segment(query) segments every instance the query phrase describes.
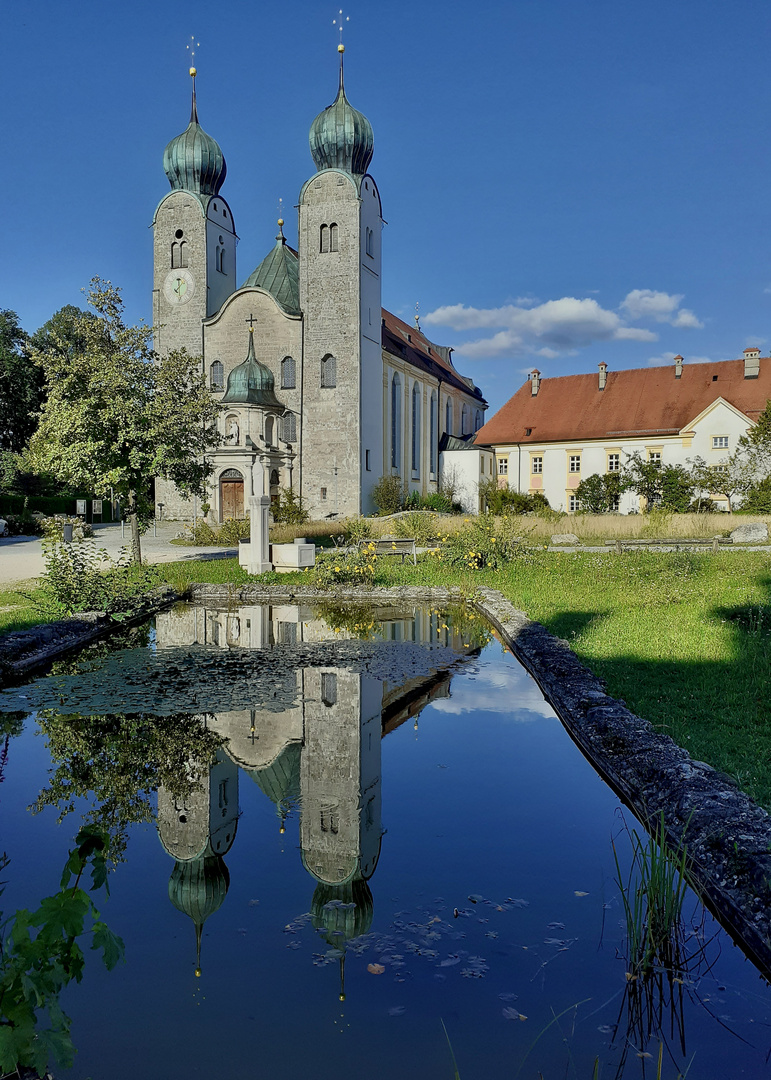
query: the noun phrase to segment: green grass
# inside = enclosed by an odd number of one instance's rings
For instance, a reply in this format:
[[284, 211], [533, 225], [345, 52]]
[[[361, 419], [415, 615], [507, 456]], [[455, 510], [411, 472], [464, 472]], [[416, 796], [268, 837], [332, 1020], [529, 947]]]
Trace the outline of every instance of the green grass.
[[0, 589], [0, 633], [26, 629], [46, 620], [35, 608], [29, 597], [35, 590], [35, 582], [18, 582]]
[[[609, 691], [700, 759], [733, 776], [752, 797], [771, 809], [771, 711], [768, 690], [771, 680], [771, 559], [767, 553], [747, 551], [712, 554], [631, 552], [620, 557], [612, 554], [543, 554], [514, 562], [497, 572], [456, 570], [423, 556], [416, 567], [387, 559], [379, 560], [375, 584], [459, 585], [470, 593], [478, 586], [494, 587], [558, 636], [565, 638], [584, 663], [607, 682]], [[203, 563], [166, 564], [160, 570], [174, 584], [196, 581], [242, 583], [249, 580], [233, 559]], [[263, 580], [295, 585], [309, 583], [309, 575], [265, 576]]]

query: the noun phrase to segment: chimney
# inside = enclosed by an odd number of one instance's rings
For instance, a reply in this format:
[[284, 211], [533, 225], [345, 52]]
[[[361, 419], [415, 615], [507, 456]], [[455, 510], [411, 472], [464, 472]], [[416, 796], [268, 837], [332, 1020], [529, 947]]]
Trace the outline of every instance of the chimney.
[[756, 347], [752, 347], [744, 349], [744, 379], [757, 379], [759, 376], [759, 369], [760, 349]]
[[532, 396], [537, 396], [540, 384], [540, 378], [541, 372], [537, 369], [533, 369], [530, 374], [531, 386], [531, 392]]
[[684, 358], [679, 354], [674, 357], [675, 367], [675, 378], [680, 380], [682, 373]]
[[606, 384], [607, 374], [607, 365], [605, 362], [601, 362], [598, 364], [599, 372], [599, 389], [600, 391], [604, 390]]

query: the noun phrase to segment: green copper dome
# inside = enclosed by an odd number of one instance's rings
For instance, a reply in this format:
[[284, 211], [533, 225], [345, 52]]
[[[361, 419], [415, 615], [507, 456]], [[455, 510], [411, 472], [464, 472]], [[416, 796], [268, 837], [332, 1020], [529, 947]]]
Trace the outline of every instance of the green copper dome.
[[314, 928], [322, 932], [328, 943], [340, 948], [346, 943], [368, 932], [372, 924], [374, 909], [373, 897], [367, 881], [358, 875], [344, 885], [318, 884], [314, 892], [311, 905], [311, 917]]
[[228, 377], [226, 392], [221, 400], [222, 404], [249, 404], [284, 410], [282, 403], [276, 398], [274, 376], [267, 366], [257, 361], [254, 350], [253, 332], [250, 327], [249, 338], [249, 348], [246, 360], [231, 371]]
[[363, 175], [367, 171], [373, 155], [374, 138], [371, 124], [363, 114], [351, 106], [344, 94], [342, 52], [339, 91], [335, 102], [318, 115], [311, 126], [309, 139], [311, 152], [318, 171], [331, 168], [337, 168], [355, 175]]
[[275, 246], [245, 282], [244, 287], [260, 287], [268, 291], [288, 314], [300, 315], [299, 278], [299, 260], [297, 255], [287, 244], [281, 230]]
[[170, 141], [164, 152], [163, 166], [173, 190], [183, 190], [201, 196], [213, 196], [218, 194], [226, 176], [227, 169], [223, 153], [218, 143], [202, 129], [198, 121], [195, 88], [193, 83], [191, 114], [190, 123], [185, 131]]
[[196, 936], [196, 975], [201, 975], [201, 943], [203, 926], [207, 918], [220, 908], [226, 897], [230, 881], [228, 869], [221, 856], [212, 854], [211, 847], [207, 846], [206, 853], [194, 859], [176, 862], [169, 881], [168, 892], [172, 904], [180, 911], [190, 917], [194, 924]]

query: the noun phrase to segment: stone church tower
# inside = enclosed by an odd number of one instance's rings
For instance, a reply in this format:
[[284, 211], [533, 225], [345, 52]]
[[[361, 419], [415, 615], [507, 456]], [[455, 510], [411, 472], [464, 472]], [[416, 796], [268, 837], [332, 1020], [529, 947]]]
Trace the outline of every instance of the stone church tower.
[[193, 355], [203, 355], [203, 320], [218, 310], [226, 299], [236, 288], [236, 233], [231, 209], [219, 194], [227, 172], [225, 159], [218, 143], [201, 128], [198, 119], [195, 85], [195, 68], [190, 68], [193, 84], [190, 122], [186, 130], [171, 141], [164, 152], [163, 165], [172, 189], [159, 204], [153, 219], [154, 249], [153, 321], [156, 328], [155, 350], [164, 355], [175, 349], [184, 347]]
[[302, 186], [299, 208], [299, 268], [301, 308], [304, 316], [303, 500], [314, 518], [335, 514], [342, 516], [370, 512], [371, 490], [383, 473], [381, 307], [381, 202], [375, 181], [367, 172], [373, 153], [373, 130], [367, 118], [351, 106], [344, 93], [342, 44], [339, 89], [335, 102], [316, 117], [310, 131], [311, 152], [318, 171]]

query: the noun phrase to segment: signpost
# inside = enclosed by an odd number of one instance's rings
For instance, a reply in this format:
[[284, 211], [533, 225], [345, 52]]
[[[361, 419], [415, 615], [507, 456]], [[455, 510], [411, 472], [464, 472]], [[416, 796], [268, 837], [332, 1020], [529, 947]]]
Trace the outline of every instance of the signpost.
[[102, 522], [103, 506], [103, 499], [92, 499], [92, 522], [99, 516], [100, 523]]

